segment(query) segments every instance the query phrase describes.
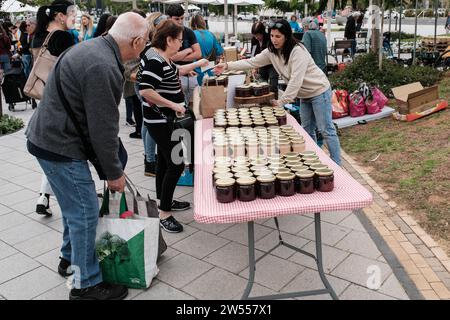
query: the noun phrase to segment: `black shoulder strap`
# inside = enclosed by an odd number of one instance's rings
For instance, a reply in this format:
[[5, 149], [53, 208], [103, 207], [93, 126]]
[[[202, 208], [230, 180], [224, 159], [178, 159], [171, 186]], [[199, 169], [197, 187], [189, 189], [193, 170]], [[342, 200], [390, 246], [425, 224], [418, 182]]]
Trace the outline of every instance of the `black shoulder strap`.
[[66, 111], [73, 123], [81, 139], [86, 151], [88, 159], [93, 159], [96, 157], [92, 146], [83, 132], [79, 123], [76, 118], [74, 111], [71, 109], [70, 105], [65, 96], [62, 90], [60, 78], [60, 63], [65, 54], [70, 50], [70, 48], [62, 53], [55, 66], [55, 78], [58, 94], [63, 105]]

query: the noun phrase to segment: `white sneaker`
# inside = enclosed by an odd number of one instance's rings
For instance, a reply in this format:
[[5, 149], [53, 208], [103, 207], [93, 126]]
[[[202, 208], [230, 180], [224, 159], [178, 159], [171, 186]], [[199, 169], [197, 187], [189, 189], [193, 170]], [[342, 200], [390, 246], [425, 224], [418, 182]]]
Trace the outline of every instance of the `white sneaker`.
[[36, 213], [37, 213], [41, 215], [51, 216], [52, 214], [51, 210], [49, 207], [49, 200], [46, 196], [45, 194], [44, 194], [40, 196], [37, 202], [36, 209]]

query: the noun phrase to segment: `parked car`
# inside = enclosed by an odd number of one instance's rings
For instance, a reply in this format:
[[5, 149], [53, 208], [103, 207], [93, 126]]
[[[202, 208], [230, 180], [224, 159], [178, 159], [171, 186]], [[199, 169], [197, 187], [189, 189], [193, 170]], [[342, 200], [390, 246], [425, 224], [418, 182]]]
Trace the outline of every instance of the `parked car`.
[[247, 20], [252, 21], [254, 19], [259, 19], [258, 15], [256, 15], [250, 12], [242, 12], [238, 14], [237, 17], [238, 20]]
[[[404, 20], [405, 16], [403, 12], [400, 17], [400, 14], [400, 13], [394, 10], [392, 10], [391, 14], [391, 18], [394, 19], [399, 19], [397, 18], [401, 17], [402, 20], [403, 18]], [[389, 15], [390, 11], [389, 10], [384, 12], [384, 19], [389, 19]]]

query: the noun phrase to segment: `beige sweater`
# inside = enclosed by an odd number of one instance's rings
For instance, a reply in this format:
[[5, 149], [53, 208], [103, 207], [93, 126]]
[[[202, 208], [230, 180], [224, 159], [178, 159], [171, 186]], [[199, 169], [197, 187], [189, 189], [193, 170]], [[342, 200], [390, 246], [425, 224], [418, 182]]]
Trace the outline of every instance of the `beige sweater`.
[[228, 70], [241, 70], [257, 68], [272, 64], [276, 71], [284, 80], [288, 84], [286, 89], [279, 101], [282, 104], [293, 102], [296, 97], [303, 98], [311, 98], [320, 95], [330, 88], [330, 84], [326, 76], [315, 63], [310, 54], [304, 46], [300, 45], [295, 47], [292, 51], [287, 66], [285, 63], [284, 58], [268, 51], [268, 49], [263, 50], [260, 54], [252, 58], [228, 63]]

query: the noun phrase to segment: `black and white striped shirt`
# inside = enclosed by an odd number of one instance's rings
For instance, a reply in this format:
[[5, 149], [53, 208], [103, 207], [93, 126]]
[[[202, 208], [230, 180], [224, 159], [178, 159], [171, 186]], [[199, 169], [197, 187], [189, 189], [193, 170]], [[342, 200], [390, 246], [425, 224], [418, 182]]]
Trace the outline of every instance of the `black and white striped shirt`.
[[[177, 103], [184, 103], [184, 96], [182, 90], [177, 66], [171, 62], [170, 64], [153, 48], [148, 48], [144, 54], [143, 54], [137, 75], [137, 80], [139, 84], [139, 90], [152, 89], [154, 90], [164, 98]], [[167, 118], [172, 119], [175, 117], [175, 113], [172, 109], [151, 104], [144, 100], [143, 103], [143, 110], [144, 122], [149, 123], [163, 123], [167, 122]]]

